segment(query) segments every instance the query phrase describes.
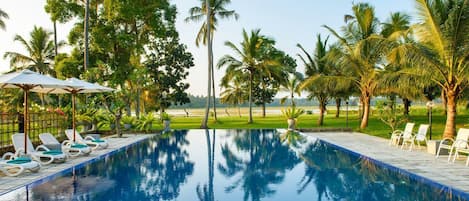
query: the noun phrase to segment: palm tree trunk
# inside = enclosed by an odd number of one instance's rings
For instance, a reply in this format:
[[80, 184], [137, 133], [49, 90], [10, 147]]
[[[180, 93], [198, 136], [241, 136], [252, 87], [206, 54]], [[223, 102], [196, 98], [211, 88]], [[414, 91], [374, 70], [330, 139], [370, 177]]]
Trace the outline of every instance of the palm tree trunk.
[[84, 30], [84, 44], [85, 48], [84, 53], [84, 71], [86, 72], [89, 62], [89, 41], [88, 37], [89, 33], [89, 4], [90, 0], [85, 0], [85, 11]]
[[[211, 58], [210, 56], [211, 62], [211, 74], [212, 84], [213, 100], [213, 104], [214, 118], [216, 122], [217, 120], [216, 101], [215, 84], [215, 80], [214, 76], [215, 70], [214, 72], [213, 57], [213, 48], [210, 48], [211, 54], [210, 52]], [[211, 39], [211, 44], [213, 44], [213, 36], [212, 34], [210, 41]]]
[[56, 20], [53, 21], [54, 34], [54, 38], [55, 54], [55, 58], [58, 54], [58, 48], [57, 35], [57, 31]]
[[139, 118], [140, 116], [141, 96], [141, 89], [139, 88], [138, 87], [137, 92], [136, 102], [135, 111], [136, 117]]
[[371, 97], [367, 95], [366, 94], [363, 98], [363, 105], [362, 103], [363, 111], [363, 115], [360, 126], [361, 129], [365, 129], [367, 127], [369, 118], [370, 110], [370, 103]]
[[253, 123], [252, 114], [252, 93], [253, 77], [253, 73], [251, 70], [249, 77], [250, 75], [249, 82], [249, 118], [248, 123]]
[[340, 112], [341, 102], [341, 98], [336, 98], [335, 103], [336, 101], [336, 112], [335, 117], [338, 118], [340, 117]]
[[411, 103], [411, 101], [409, 99], [405, 98], [403, 98], [404, 110], [404, 115], [406, 116], [410, 115], [409, 114]]
[[319, 107], [320, 111], [319, 117], [318, 120], [318, 126], [323, 126], [324, 116], [325, 108], [325, 104], [323, 99], [320, 99]]
[[240, 110], [240, 106], [238, 104], [237, 108], [238, 106], [238, 113], [239, 117], [242, 117], [241, 114]]
[[266, 116], [266, 104], [264, 101], [262, 104], [262, 117], [265, 118]]
[[459, 94], [453, 89], [449, 89], [447, 93], [446, 92], [447, 114], [447, 118], [443, 135], [443, 138], [453, 138], [455, 133], [456, 112], [457, 106], [457, 97]]
[[446, 90], [442, 90], [441, 95], [442, 104], [444, 105], [444, 113], [447, 114], [448, 107], [447, 102], [447, 97], [445, 91]]
[[[208, 124], [207, 126], [208, 120], [210, 107], [211, 89], [212, 85], [211, 84], [211, 77], [212, 57], [211, 53], [212, 53], [211, 49], [212, 47], [211, 40], [207, 40], [208, 54], [208, 78], [207, 99], [205, 113], [204, 118], [201, 124], [201, 128], [205, 129], [208, 128]], [[208, 38], [211, 38], [210, 35], [211, 34], [210, 29], [210, 18], [211, 14], [210, 7], [210, 1], [206, 0], [207, 14], [207, 19], [206, 23], [207, 35]]]

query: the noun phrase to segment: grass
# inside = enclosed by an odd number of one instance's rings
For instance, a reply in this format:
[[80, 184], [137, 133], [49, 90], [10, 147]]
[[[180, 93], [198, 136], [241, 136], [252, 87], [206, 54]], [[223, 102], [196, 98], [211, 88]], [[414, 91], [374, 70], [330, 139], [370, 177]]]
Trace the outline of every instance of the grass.
[[[248, 129], [287, 128], [286, 118], [279, 114], [270, 114], [263, 118], [260, 114], [258, 108], [253, 117], [254, 123], [248, 124], [247, 108], [242, 108], [242, 117], [237, 117], [237, 110], [231, 109], [230, 116], [227, 116], [224, 108], [219, 108], [219, 113], [218, 122], [214, 121], [213, 116], [209, 121], [208, 128], [223, 129]], [[359, 130], [359, 119], [356, 111], [350, 111], [348, 121], [350, 126], [354, 131], [366, 133], [375, 136], [386, 138], [390, 137], [391, 129], [380, 120], [377, 112], [372, 112], [367, 129]], [[323, 126], [317, 126], [318, 114], [309, 115], [307, 114], [301, 116], [298, 120], [298, 128], [302, 129], [313, 128], [346, 128], [346, 120], [345, 113], [343, 110], [339, 118], [335, 118], [335, 110], [328, 110], [329, 112], [325, 117]], [[171, 128], [176, 129], [196, 129], [200, 127], [203, 116], [203, 109], [190, 109], [191, 117], [185, 117], [181, 115], [173, 115], [171, 123]], [[435, 108], [433, 114], [432, 139], [441, 139], [445, 124], [446, 116], [442, 108]], [[410, 122], [415, 122], [417, 127], [420, 124], [428, 124], [427, 110], [423, 107], [414, 106], [411, 110], [410, 117]], [[457, 128], [463, 127], [469, 121], [469, 116], [465, 110], [458, 111]], [[152, 129], [162, 129], [162, 124], [156, 124]], [[177, 113], [177, 110], [168, 110], [168, 114]], [[271, 112], [281, 108], [268, 108]], [[404, 125], [397, 127], [402, 130]], [[415, 127], [414, 131], [418, 130]]]

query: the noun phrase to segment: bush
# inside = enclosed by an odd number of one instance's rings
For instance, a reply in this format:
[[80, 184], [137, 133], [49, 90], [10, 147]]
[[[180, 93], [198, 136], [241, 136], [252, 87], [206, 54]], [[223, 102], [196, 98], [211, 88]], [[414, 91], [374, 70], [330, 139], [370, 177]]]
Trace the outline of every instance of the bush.
[[136, 122], [136, 127], [138, 130], [147, 132], [151, 130], [151, 128], [154, 122], [157, 122], [157, 119], [153, 114], [149, 113], [149, 114], [141, 116]]
[[303, 109], [294, 107], [292, 107], [285, 110], [282, 110], [283, 115], [287, 118], [290, 119], [295, 119], [302, 115], [305, 111]]

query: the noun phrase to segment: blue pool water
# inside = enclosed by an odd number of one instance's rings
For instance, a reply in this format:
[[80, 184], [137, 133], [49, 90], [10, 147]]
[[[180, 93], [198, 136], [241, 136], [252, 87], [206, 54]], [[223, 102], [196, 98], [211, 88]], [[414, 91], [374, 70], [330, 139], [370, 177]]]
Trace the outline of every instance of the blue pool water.
[[17, 191], [3, 196], [0, 200], [94, 200], [99, 201], [116, 200], [129, 201], [150, 200], [207, 201], [270, 200], [274, 201], [347, 200], [467, 200], [464, 193], [444, 188], [435, 183], [421, 182], [425, 180], [412, 175], [399, 173], [392, 168], [383, 168], [384, 165], [312, 137], [306, 137], [296, 133], [280, 133], [274, 130], [186, 130], [163, 134], [141, 142], [127, 149], [95, 162], [64, 173], [41, 183], [29, 186], [23, 191]]

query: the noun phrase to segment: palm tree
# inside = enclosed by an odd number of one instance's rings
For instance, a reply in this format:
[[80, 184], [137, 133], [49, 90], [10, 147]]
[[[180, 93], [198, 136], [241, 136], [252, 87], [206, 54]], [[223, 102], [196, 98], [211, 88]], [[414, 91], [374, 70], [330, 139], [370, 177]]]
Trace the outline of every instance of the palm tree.
[[253, 89], [253, 82], [256, 76], [261, 74], [270, 76], [281, 66], [277, 60], [279, 58], [273, 58], [267, 57], [262, 53], [266, 53], [265, 48], [272, 47], [274, 41], [260, 34], [260, 29], [252, 30], [250, 35], [243, 29], [243, 40], [240, 44], [240, 48], [236, 47], [232, 42], [226, 41], [225, 45], [231, 48], [239, 58], [238, 59], [230, 55], [226, 55], [220, 59], [217, 65], [220, 68], [227, 65], [225, 77], [229, 80], [231, 79], [246, 72], [249, 76], [248, 80], [249, 86], [249, 118], [248, 123], [253, 123], [252, 117]]
[[42, 74], [47, 74], [54, 75], [54, 70], [50, 67], [50, 63], [53, 61], [54, 55], [54, 43], [52, 39], [51, 40], [52, 33], [40, 27], [35, 26], [33, 30], [30, 34], [30, 41], [28, 41], [19, 35], [14, 36], [14, 41], [18, 41], [23, 45], [27, 52], [27, 54], [24, 54], [16, 52], [5, 52], [4, 58], [10, 58], [10, 63], [14, 68], [19, 69], [31, 69]]
[[343, 66], [349, 68], [344, 71], [350, 73], [346, 78], [353, 81], [360, 92], [360, 99], [363, 105], [363, 114], [360, 126], [363, 129], [367, 127], [370, 110], [370, 102], [376, 91], [377, 83], [376, 79], [379, 72], [376, 69], [379, 62], [381, 62], [382, 56], [386, 50], [385, 41], [377, 35], [377, 30], [379, 23], [375, 15], [374, 8], [370, 5], [366, 3], [359, 3], [352, 6], [353, 15], [345, 15], [346, 26], [342, 28], [344, 32], [343, 36], [339, 35], [336, 31], [329, 27], [324, 25], [339, 41], [342, 51], [338, 52], [337, 59], [338, 66]]
[[327, 46], [328, 38], [323, 41], [320, 34], [317, 37], [317, 41], [314, 55], [310, 55], [300, 44], [296, 44], [304, 54], [305, 54], [306, 58], [299, 54], [298, 55], [303, 62], [305, 66], [306, 72], [307, 77], [303, 83], [301, 84], [300, 89], [306, 89], [310, 93], [309, 97], [310, 99], [314, 97], [318, 100], [320, 112], [318, 120], [318, 125], [322, 126], [327, 103], [331, 97], [332, 92], [339, 86], [337, 81], [331, 77], [334, 76], [332, 69], [331, 71], [332, 62], [328, 62], [326, 56], [328, 52]]
[[221, 100], [219, 100], [223, 103], [226, 103], [232, 105], [237, 106], [238, 110], [238, 114], [240, 118], [241, 117], [240, 106], [242, 104], [246, 101], [247, 97], [246, 86], [241, 79], [237, 78], [234, 78], [232, 82], [225, 84], [222, 85], [225, 90], [221, 92]]
[[[213, 55], [213, 51], [212, 47], [213, 41], [213, 36], [218, 22], [218, 18], [225, 19], [231, 18], [233, 17], [237, 20], [240, 16], [233, 10], [228, 10], [224, 7], [232, 2], [230, 0], [200, 0], [201, 6], [192, 7], [189, 11], [190, 16], [185, 19], [186, 22], [193, 21], [197, 22], [201, 21], [205, 16], [207, 20], [202, 24], [197, 35], [196, 40], [196, 46], [198, 47], [201, 41], [205, 46], [206, 44], [208, 49], [209, 69], [209, 84], [209, 88], [212, 87], [213, 95], [213, 104], [214, 114], [215, 120], [217, 120], [216, 111], [216, 105], [215, 82], [214, 78]], [[210, 101], [210, 92], [207, 96], [207, 101]], [[208, 116], [208, 108], [205, 115], [207, 120]], [[207, 5], [212, 5], [208, 7], [210, 9], [207, 9]], [[209, 102], [206, 106], [209, 107]], [[211, 40], [207, 40], [208, 37]]]
[[0, 9], [0, 28], [4, 30], [6, 30], [6, 27], [4, 19], [9, 19], [9, 17], [7, 13]]
[[455, 133], [455, 126], [457, 102], [464, 89], [469, 86], [469, 29], [469, 0], [456, 0], [452, 1], [444, 0], [416, 0], [419, 18], [420, 22], [414, 27], [414, 31], [420, 43], [419, 44], [411, 43], [404, 44], [398, 48], [406, 53], [405, 57], [409, 63], [414, 65], [412, 74], [422, 77], [427, 80], [430, 80], [439, 86], [446, 96], [447, 114], [445, 129], [443, 135], [444, 138], [452, 138]]
[[298, 72], [295, 72], [289, 77], [288, 82], [284, 83], [282, 86], [283, 90], [289, 92], [289, 95], [288, 95], [280, 99], [281, 104], [284, 104], [289, 97], [291, 100], [291, 107], [295, 107], [294, 95], [296, 94], [301, 95], [301, 87], [300, 89], [301, 83], [304, 79], [304, 75]]

